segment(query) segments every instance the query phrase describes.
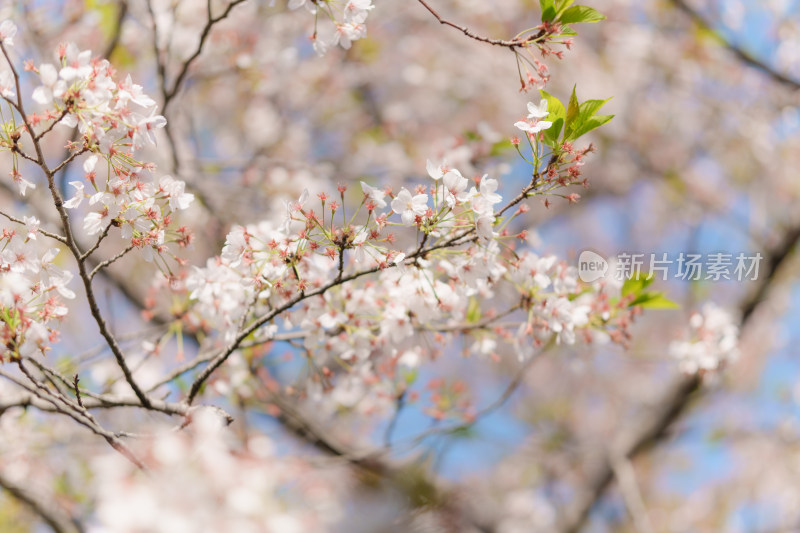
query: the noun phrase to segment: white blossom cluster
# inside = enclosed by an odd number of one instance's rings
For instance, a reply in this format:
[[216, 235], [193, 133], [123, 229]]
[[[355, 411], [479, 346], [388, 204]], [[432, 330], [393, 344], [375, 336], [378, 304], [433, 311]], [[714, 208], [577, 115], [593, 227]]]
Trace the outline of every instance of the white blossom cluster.
[[13, 357], [28, 356], [38, 351], [44, 352], [57, 334], [54, 324], [68, 313], [67, 307], [61, 302], [61, 298], [75, 298], [75, 293], [67, 286], [73, 276], [71, 272], [56, 265], [59, 248], [46, 246], [39, 231], [39, 220], [34, 217], [24, 217], [24, 230], [4, 228], [0, 243], [0, 337], [5, 348], [4, 353]]
[[96, 501], [96, 521], [87, 529], [92, 533], [197, 533], [227, 531], [242, 533], [301, 533], [309, 531], [327, 531], [343, 516], [339, 500], [342, 494], [341, 485], [334, 487], [319, 468], [313, 469], [304, 462], [279, 455], [276, 444], [263, 435], [249, 438], [243, 450], [235, 448], [216, 413], [204, 408], [192, 416], [193, 422], [185, 431], [163, 431], [144, 443], [149, 470], [146, 474], [138, 470], [118, 454], [111, 452], [94, 459], [94, 471], [103, 472], [94, 485]]
[[738, 343], [739, 329], [730, 313], [710, 301], [703, 306], [701, 312], [694, 312], [690, 318], [688, 340], [673, 341], [670, 346], [670, 354], [679, 361], [679, 366], [681, 371], [688, 374], [694, 374], [700, 372], [713, 372], [725, 364], [735, 361], [739, 355]]
[[[616, 288], [580, 283], [576, 270], [553, 256], [541, 257], [527, 250], [513, 250], [508, 246], [507, 219], [499, 217], [501, 200], [497, 180], [484, 175], [475, 186], [456, 169], [427, 161], [427, 172], [433, 183], [393, 193], [361, 183], [366, 222], [354, 224], [355, 216], [337, 227], [341, 206], [323, 193], [316, 211], [306, 190], [296, 202], [288, 202], [283, 220], [233, 227], [220, 256], [192, 272], [186, 281], [196, 322], [220, 333], [227, 345], [255, 320], [264, 325], [256, 331], [255, 339], [270, 340], [278, 330], [297, 334], [315, 365], [345, 368], [344, 374], [331, 382], [319, 380], [305, 384], [312, 399], [330, 393], [334, 404], [372, 413], [391, 407], [401, 369], [411, 370], [432, 357], [432, 351], [419, 341], [419, 334], [471, 335], [470, 352], [494, 359], [503, 351], [513, 351], [521, 361], [552, 340], [566, 344], [607, 341], [616, 315], [627, 312]], [[514, 316], [513, 326], [475, 327], [484, 318], [468, 311], [498, 299], [519, 303], [507, 313]], [[395, 240], [407, 240], [408, 228], [426, 236], [412, 245], [399, 246]], [[395, 229], [402, 233], [400, 238], [390, 232]]]
[[[120, 234], [132, 247], [141, 248], [147, 260], [166, 251], [169, 240], [187, 246], [191, 236], [186, 228], [171, 229], [171, 213], [188, 208], [194, 196], [185, 192], [184, 183], [169, 176], [154, 181], [150, 176], [155, 166], [135, 160], [134, 153], [146, 143], [155, 144], [154, 131], [166, 124], [164, 117], [156, 114], [157, 105], [129, 76], [123, 81], [114, 80], [114, 68], [106, 60], [92, 59], [90, 50], [81, 51], [73, 44], [62, 44], [55, 52], [56, 63], [26, 64], [26, 70], [33, 71], [39, 80], [30, 97], [41, 107], [35, 112], [24, 112], [23, 99], [15, 93], [17, 71], [5, 69], [0, 77], [0, 95], [22, 117], [24, 124], [9, 120], [2, 130], [0, 144], [14, 155], [15, 161], [11, 176], [22, 196], [37, 185], [23, 176], [17, 164], [20, 155], [39, 166], [49, 180], [58, 168], [49, 169], [41, 156], [26, 154], [28, 141], [33, 141], [39, 154], [41, 140], [58, 125], [76, 128], [82, 134], [83, 144], [69, 144], [70, 159], [89, 153], [83, 164], [86, 180], [69, 182], [76, 193], [62, 204], [64, 208], [77, 211], [87, 197], [89, 210], [83, 213], [81, 230], [87, 235], [102, 239], [115, 227], [120, 228]], [[19, 220], [8, 216], [26, 230], [5, 229], [0, 240], [0, 315], [3, 341], [12, 358], [27, 355], [36, 350], [44, 351], [57, 334], [50, 324], [67, 314], [67, 308], [60, 303], [59, 297], [72, 298], [75, 294], [66, 286], [73, 275], [54, 264], [60, 249], [45, 246], [41, 241], [51, 237], [67, 244], [70, 239], [39, 231], [40, 221], [33, 216]], [[13, 22], [7, 20], [0, 23], [0, 41], [7, 55], [17, 30]], [[105, 162], [104, 168], [97, 166], [100, 161]], [[75, 235], [77, 224], [71, 230]]]
[[370, 10], [374, 8], [371, 0], [327, 0], [323, 3], [310, 0], [290, 0], [288, 6], [292, 10], [304, 7], [319, 20], [320, 16], [323, 20], [328, 19], [333, 23], [332, 31], [328, 32], [328, 26], [321, 30], [324, 34], [319, 32], [315, 25], [315, 30], [312, 39], [315, 51], [320, 55], [324, 55], [330, 47], [339, 45], [344, 49], [349, 49], [354, 41], [364, 38], [367, 32], [366, 25], [366, 20]]
[[79, 50], [74, 43], [58, 46], [56, 54], [56, 64], [44, 63], [34, 70], [42, 84], [35, 88], [32, 97], [34, 101], [46, 108], [49, 115], [69, 127], [78, 127], [81, 134], [86, 135], [92, 144], [96, 144], [99, 150], [106, 153], [123, 145], [138, 149], [145, 143], [155, 144], [154, 131], [167, 123], [163, 116], [156, 114], [157, 106], [155, 101], [144, 93], [141, 86], [133, 83], [129, 75], [121, 82], [114, 79], [114, 69], [107, 60], [93, 58], [90, 50]]
[[[188, 209], [194, 195], [185, 192], [185, 183], [168, 176], [152, 179], [154, 165], [137, 161], [134, 153], [145, 144], [155, 144], [154, 131], [165, 126], [166, 118], [156, 113], [158, 104], [127, 76], [123, 81], [114, 80], [114, 69], [107, 60], [92, 58], [91, 51], [79, 49], [71, 43], [59, 46], [56, 55], [56, 64], [44, 63], [34, 70], [42, 83], [33, 90], [32, 99], [45, 109], [28, 117], [32, 126], [44, 132], [55, 123], [70, 127], [77, 127], [84, 139], [82, 150], [92, 154], [82, 162], [86, 181], [70, 181], [74, 193], [63, 205], [69, 209], [77, 209], [86, 197], [91, 210], [83, 217], [83, 230], [90, 236], [98, 235], [114, 226], [121, 227], [121, 237], [144, 251], [147, 259], [165, 250], [172, 212]], [[16, 180], [23, 196], [26, 189], [35, 185], [19, 176]], [[182, 245], [188, 244], [188, 231], [180, 230], [174, 239]]]

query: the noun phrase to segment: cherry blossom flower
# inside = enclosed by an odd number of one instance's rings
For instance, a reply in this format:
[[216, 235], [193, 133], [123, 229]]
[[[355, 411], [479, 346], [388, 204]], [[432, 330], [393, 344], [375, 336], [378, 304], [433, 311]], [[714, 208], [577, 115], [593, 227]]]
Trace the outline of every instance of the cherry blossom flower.
[[447, 172], [443, 175], [442, 180], [444, 199], [445, 203], [452, 209], [457, 203], [461, 203], [467, 201], [471, 195], [467, 190], [469, 183], [467, 179], [463, 177], [459, 171], [454, 169]]
[[401, 218], [404, 225], [413, 225], [417, 216], [422, 216], [428, 211], [427, 203], [428, 197], [424, 194], [420, 194], [412, 195], [407, 189], [402, 188], [395, 198], [391, 201], [391, 207], [394, 212], [401, 215]]
[[9, 99], [15, 98], [15, 81], [11, 72], [7, 70], [3, 70], [5, 71], [0, 72], [0, 96]]
[[430, 160], [426, 160], [426, 169], [430, 177], [435, 180], [440, 180], [449, 169], [445, 163], [443, 163], [438, 166], [434, 165]]
[[543, 98], [537, 106], [530, 101], [527, 105], [529, 113], [526, 121], [519, 121], [514, 124], [517, 128], [530, 134], [535, 134], [552, 127], [552, 121], [546, 121], [540, 120], [550, 114], [547, 111], [548, 101]]
[[3, 20], [0, 24], [0, 40], [2, 40], [2, 44], [8, 46], [14, 46], [13, 39], [17, 32], [17, 26], [10, 20]]
[[13, 181], [17, 184], [20, 195], [24, 197], [26, 194], [28, 189], [35, 189], [36, 185], [24, 178], [16, 171], [12, 171], [11, 173]]
[[170, 176], [163, 176], [159, 181], [160, 190], [166, 194], [170, 208], [176, 211], [188, 209], [189, 206], [194, 199], [194, 195], [185, 192], [185, 183]]
[[68, 200], [63, 203], [64, 207], [68, 209], [72, 209], [76, 208], [81, 205], [82, 202], [85, 197], [84, 186], [84, 182], [74, 181], [70, 181], [69, 184], [71, 186], [76, 190], [74, 196]]
[[528, 102], [527, 107], [529, 112], [528, 119], [533, 119], [538, 120], [543, 118], [550, 114], [547, 112], [548, 100], [542, 99], [538, 105]]
[[381, 209], [385, 208], [387, 204], [384, 199], [385, 195], [384, 191], [370, 186], [362, 181], [361, 183], [362, 189], [365, 195], [374, 203], [376, 208]]
[[738, 340], [739, 329], [730, 313], [713, 303], [709, 302], [704, 305], [700, 312], [693, 313], [689, 322], [689, 336], [688, 340], [672, 341], [669, 349], [671, 356], [678, 359], [680, 371], [689, 374], [714, 371], [726, 364], [734, 361], [739, 357]]
[[67, 91], [67, 82], [59, 78], [58, 72], [52, 64], [41, 64], [39, 68], [39, 75], [43, 84], [34, 89], [32, 96], [33, 100], [39, 104], [47, 106], [53, 103], [55, 98], [60, 98]]
[[547, 121], [519, 121], [514, 124], [517, 128], [530, 134], [535, 134], [540, 132], [551, 127], [553, 122]]
[[26, 240], [36, 240], [40, 224], [40, 220], [34, 216], [24, 216], [23, 221], [25, 224], [27, 232]]

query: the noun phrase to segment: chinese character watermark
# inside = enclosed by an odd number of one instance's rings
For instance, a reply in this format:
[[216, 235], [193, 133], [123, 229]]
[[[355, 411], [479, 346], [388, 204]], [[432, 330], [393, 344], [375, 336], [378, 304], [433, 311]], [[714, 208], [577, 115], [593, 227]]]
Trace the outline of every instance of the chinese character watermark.
[[608, 259], [590, 250], [586, 250], [580, 253], [578, 261], [578, 270], [580, 279], [585, 282], [591, 282], [608, 277], [620, 282], [642, 276], [652, 277], [665, 281], [670, 279], [688, 281], [753, 281], [758, 279], [760, 263], [763, 257], [760, 252], [750, 253], [741, 252], [737, 254], [716, 252], [703, 254], [697, 253], [687, 253], [669, 254], [664, 252], [658, 253], [620, 253]]

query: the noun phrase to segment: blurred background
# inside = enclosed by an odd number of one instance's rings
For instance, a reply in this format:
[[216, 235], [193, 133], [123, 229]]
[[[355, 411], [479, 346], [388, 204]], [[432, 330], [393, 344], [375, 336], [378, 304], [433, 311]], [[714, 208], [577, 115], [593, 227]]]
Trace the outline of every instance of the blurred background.
[[[436, 360], [420, 369], [413, 388], [418, 398], [377, 414], [343, 397], [320, 408], [304, 398], [302, 405], [318, 413], [322, 429], [354, 446], [388, 446], [390, 460], [415, 467], [401, 480], [349, 479], [341, 531], [424, 531], [759, 532], [800, 531], [800, 359], [800, 306], [794, 249], [800, 233], [800, 115], [800, 3], [792, 0], [609, 0], [589, 3], [608, 17], [603, 23], [575, 25], [579, 34], [563, 58], [543, 58], [551, 77], [546, 90], [566, 102], [574, 85], [581, 100], [613, 97], [602, 110], [616, 118], [589, 136], [596, 148], [582, 171], [589, 183], [577, 205], [556, 197], [549, 206], [534, 198], [517, 226], [530, 230], [529, 245], [540, 254], [553, 253], [575, 265], [580, 251], [590, 249], [609, 259], [620, 254], [762, 254], [757, 277], [749, 280], [683, 280], [675, 263], [656, 285], [681, 309], [649, 311], [638, 317], [626, 346], [556, 346], [523, 368], [510, 350], [495, 361], [454, 343]], [[183, 79], [180, 70], [195, 49], [208, 20], [205, 1], [28, 1], [3, 4], [0, 19], [12, 18], [20, 28], [15, 53], [38, 64], [54, 60], [51, 50], [66, 40], [107, 58], [162, 104], [169, 124], [148, 156], [163, 171], [183, 179], [198, 199], [182, 220], [197, 231], [189, 265], [201, 265], [219, 252], [232, 225], [282, 220], [287, 200], [348, 185], [347, 200], [358, 206], [361, 181], [395, 190], [426, 182], [425, 160], [444, 160], [470, 178], [487, 174], [499, 180], [502, 196], [511, 198], [530, 180], [530, 170], [508, 143], [537, 92], [521, 92], [516, 60], [509, 50], [479, 42], [438, 23], [417, 1], [378, 1], [369, 16], [367, 37], [319, 58], [311, 46], [314, 19], [305, 8], [289, 11], [284, 2], [246, 1], [216, 25]], [[87, 450], [103, 445], [86, 436], [68, 441], [56, 425], [26, 443], [18, 424], [0, 436], [6, 466], [20, 453], [31, 463], [28, 477], [58, 498], [80, 508]], [[686, 332], [691, 314], [712, 300], [741, 320], [740, 356], [735, 363], [700, 378], [683, 376], [668, 347]], [[140, 318], [142, 309], [170, 324], [173, 304], [153, 289], [153, 272], [128, 261], [102, 280], [104, 308], [117, 332], [133, 347], [158, 328]], [[540, 23], [539, 3], [529, 0], [429, 0], [441, 16], [486, 37], [507, 39]], [[236, 414], [235, 432], [266, 432], [280, 448], [325, 456], [316, 444], [274, 416], [275, 402], [259, 399], [254, 377], [228, 377], [229, 387], [214, 391]], [[101, 361], [113, 359], [98, 347], [93, 327], [75, 312], [51, 357], [56, 361], [84, 357], [94, 363], [93, 383], [105, 381]], [[306, 369], [296, 346], [276, 343], [258, 360], [278, 385], [302, 388]], [[198, 346], [172, 331], [158, 331], [157, 370], [176, 366]], [[12, 497], [0, 498], [0, 530], [41, 531], [38, 521]], [[44, 186], [23, 204], [4, 181], [2, 206], [49, 221]], [[449, 397], [457, 429], [429, 414], [436, 395]], [[48, 138], [54, 159], [59, 157], [70, 131]], [[64, 185], [83, 172], [77, 164], [60, 176]], [[448, 503], [436, 502], [434, 487], [447, 486]], [[30, 414], [26, 425], [50, 424], [51, 418]], [[225, 10], [227, 2], [211, 2], [215, 14]], [[460, 522], [467, 513], [478, 516], [469, 525]], [[472, 424], [471, 415], [493, 406]]]

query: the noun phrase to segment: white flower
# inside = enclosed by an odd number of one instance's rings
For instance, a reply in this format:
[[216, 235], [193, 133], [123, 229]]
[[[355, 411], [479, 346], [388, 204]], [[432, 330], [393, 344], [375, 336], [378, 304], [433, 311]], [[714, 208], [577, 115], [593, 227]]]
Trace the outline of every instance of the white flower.
[[98, 160], [98, 155], [92, 155], [84, 162], [83, 167], [85, 174], [89, 174], [95, 170], [96, 164]]
[[13, 239], [5, 248], [0, 255], [4, 267], [8, 267], [12, 272], [21, 273], [28, 271], [36, 274], [39, 270], [38, 258], [33, 254], [23, 242], [17, 239]]
[[15, 97], [15, 81], [11, 72], [6, 70], [0, 73], [0, 96], [5, 98], [12, 99]]
[[547, 110], [548, 103], [547, 100], [542, 99], [538, 105], [538, 106], [530, 102], [526, 105], [529, 113], [526, 121], [519, 121], [514, 124], [517, 128], [530, 134], [536, 134], [551, 127], [553, 123], [550, 121], [546, 121], [540, 120], [550, 114]]
[[43, 85], [37, 87], [32, 94], [33, 100], [42, 105], [49, 105], [53, 102], [54, 98], [59, 98], [63, 95], [67, 88], [66, 82], [58, 78], [58, 72], [54, 66], [50, 64], [42, 64], [39, 68], [39, 74]]
[[556, 333], [556, 339], [557, 343], [574, 344], [576, 339], [575, 335], [574, 328], [583, 326], [587, 324], [589, 319], [588, 315], [591, 309], [589, 305], [579, 305], [577, 301], [573, 302], [564, 297], [550, 297], [546, 300], [543, 312], [543, 318], [547, 320], [549, 329]]
[[494, 205], [502, 201], [502, 196], [496, 193], [498, 186], [497, 180], [488, 177], [485, 174], [480, 181], [479, 191], [473, 187], [470, 192], [472, 199], [472, 207], [475, 212], [482, 216], [487, 215], [493, 215], [494, 211]]
[[484, 356], [491, 356], [497, 347], [497, 343], [492, 337], [488, 336], [484, 336], [474, 342], [470, 348], [473, 353]]
[[431, 178], [437, 181], [441, 179], [448, 170], [448, 166], [444, 163], [440, 164], [437, 168], [430, 160], [426, 160], [426, 169]]
[[395, 266], [396, 266], [402, 271], [404, 271], [405, 267], [405, 260], [406, 256], [404, 253], [400, 253], [395, 257], [393, 262]]
[[59, 72], [60, 78], [71, 84], [74, 80], [86, 80], [92, 75], [92, 68], [90, 63], [91, 59], [91, 50], [80, 51], [74, 43], [71, 43], [67, 46], [65, 59], [67, 65], [61, 68]]
[[482, 215], [477, 218], [475, 222], [476, 230], [478, 236], [483, 242], [490, 240], [498, 235], [497, 233], [493, 231], [493, 224], [495, 220], [495, 217], [490, 215]]
[[404, 366], [412, 369], [418, 367], [421, 359], [419, 353], [413, 350], [406, 350], [397, 360], [398, 365]]
[[88, 235], [94, 235], [102, 232], [104, 228], [103, 225], [103, 218], [101, 214], [96, 212], [91, 212], [85, 217], [83, 226]]
[[469, 181], [461, 175], [458, 170], [450, 170], [444, 174], [442, 181], [444, 188], [444, 199], [446, 204], [452, 209], [457, 202], [463, 202], [469, 199], [470, 195], [466, 191]]
[[367, 257], [367, 253], [364, 244], [366, 241], [368, 235], [366, 230], [364, 229], [353, 239], [352, 243], [354, 247], [355, 252], [354, 257], [355, 262], [360, 263], [364, 262]]
[[550, 114], [547, 112], [548, 100], [542, 99], [538, 106], [530, 102], [527, 105], [529, 113], [528, 118], [538, 120], [545, 117]]
[[679, 360], [679, 367], [682, 372], [692, 374], [702, 371], [712, 371], [716, 370], [725, 363], [734, 361], [739, 356], [738, 343], [738, 327], [729, 313], [723, 309], [710, 302], [703, 306], [701, 312], [694, 312], [689, 321], [690, 331], [689, 340], [673, 341], [670, 345], [670, 355]]
[[337, 25], [336, 32], [334, 36], [334, 44], [338, 44], [345, 49], [350, 49], [352, 41], [358, 40], [366, 36], [366, 27], [362, 22], [364, 21], [359, 21], [357, 22], [349, 22]]
[[552, 122], [548, 121], [519, 121], [514, 124], [517, 128], [530, 134], [535, 134], [552, 126]]
[[403, 224], [408, 225], [413, 225], [417, 216], [423, 216], [427, 211], [427, 195], [423, 194], [419, 194], [412, 196], [410, 192], [403, 187], [396, 197], [392, 200], [391, 205], [393, 212], [400, 214]]
[[189, 193], [185, 193], [185, 182], [175, 179], [167, 175], [161, 178], [159, 182], [160, 190], [164, 192], [167, 196], [169, 205], [172, 210], [186, 210], [194, 199], [194, 195]]
[[27, 232], [26, 240], [36, 240], [40, 224], [40, 221], [34, 216], [29, 217], [25, 216], [23, 220], [26, 226]]
[[516, 283], [525, 284], [529, 284], [531, 280], [534, 286], [540, 289], [546, 289], [552, 284], [551, 275], [551, 270], [555, 265], [557, 260], [557, 256], [540, 257], [533, 253], [528, 252], [524, 256], [517, 269], [513, 274], [513, 278]]
[[366, 17], [368, 11], [374, 8], [372, 4], [372, 0], [349, 0], [346, 5], [344, 10], [346, 20], [352, 20], [356, 19], [360, 22], [363, 22]]
[[312, 38], [313, 48], [316, 54], [320, 57], [324, 56], [327, 52], [327, 51], [331, 44], [327, 41], [323, 39], [318, 35], [317, 35]]
[[361, 184], [363, 193], [374, 203], [376, 207], [380, 209], [385, 208], [387, 204], [384, 199], [385, 193], [381, 190], [370, 186], [362, 181]]
[[289, 0], [288, 7], [290, 10], [294, 10], [304, 6], [312, 13], [310, 14], [316, 14], [316, 4], [309, 0]]
[[35, 189], [36, 185], [29, 181], [25, 179], [20, 175], [15, 173], [11, 175], [13, 180], [16, 183], [19, 189], [20, 195], [24, 197], [26, 195], [27, 189]]
[[249, 237], [246, 228], [237, 225], [233, 227], [227, 236], [225, 244], [222, 249], [221, 258], [230, 266], [235, 268], [239, 266], [246, 251], [250, 250]]
[[130, 101], [131, 101], [146, 109], [148, 109], [156, 106], [156, 102], [150, 97], [143, 92], [142, 86], [133, 83], [130, 75], [128, 75], [123, 83], [119, 84], [119, 90], [117, 94], [117, 101], [116, 108], [124, 107]]
[[493, 205], [502, 201], [502, 196], [496, 193], [498, 186], [498, 181], [495, 179], [489, 178], [485, 174], [480, 181], [479, 189], [481, 197], [488, 203]]
[[156, 107], [152, 107], [148, 116], [142, 118], [138, 123], [136, 128], [136, 132], [134, 136], [134, 145], [139, 146], [141, 144], [140, 140], [142, 137], [151, 144], [155, 146], [156, 142], [154, 135], [154, 131], [165, 126], [167, 121], [163, 116], [155, 114]]
[[4, 20], [0, 25], [0, 40], [2, 40], [2, 44], [9, 46], [14, 46], [13, 39], [17, 32], [17, 27], [12, 21], [8, 20]]

